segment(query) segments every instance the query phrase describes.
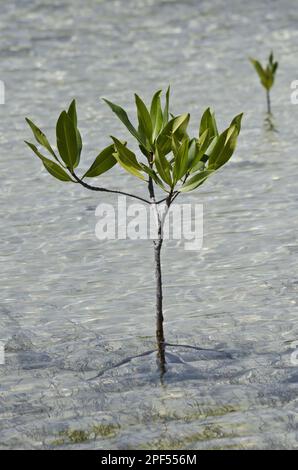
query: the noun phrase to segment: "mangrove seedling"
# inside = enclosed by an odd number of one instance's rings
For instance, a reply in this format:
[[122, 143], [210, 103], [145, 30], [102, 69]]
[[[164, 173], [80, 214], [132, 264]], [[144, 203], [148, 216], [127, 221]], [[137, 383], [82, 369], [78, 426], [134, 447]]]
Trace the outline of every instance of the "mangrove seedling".
[[[77, 122], [76, 103], [74, 99], [68, 109], [61, 112], [56, 125], [57, 152], [50, 144], [44, 133], [30, 120], [26, 119], [39, 146], [29, 142], [25, 142], [37, 156], [50, 174], [61, 181], [78, 184], [93, 191], [121, 194], [137, 199], [152, 207], [156, 217], [158, 228], [156, 237], [153, 242], [154, 248], [156, 295], [156, 337], [158, 358], [161, 372], [165, 373], [165, 341], [163, 325], [163, 304], [161, 258], [161, 250], [163, 242], [163, 231], [166, 214], [174, 200], [182, 193], [194, 191], [229, 160], [234, 152], [241, 125], [242, 114], [237, 115], [223, 132], [219, 134], [214, 114], [208, 108], [202, 115], [197, 136], [190, 138], [187, 131], [190, 118], [190, 114], [172, 115], [169, 110], [170, 88], [166, 93], [164, 106], [161, 105], [161, 90], [154, 93], [149, 109], [139, 96], [135, 95], [138, 125], [133, 125], [124, 109], [108, 100], [104, 100], [124, 125], [136, 141], [141, 153], [136, 155], [122, 139], [111, 136], [111, 141], [96, 157], [89, 169], [79, 177], [78, 169], [82, 148], [82, 141]], [[113, 168], [116, 164], [133, 176], [143, 181], [147, 185], [148, 197], [144, 197], [118, 190], [89, 184], [85, 179], [96, 178]], [[159, 201], [156, 196], [157, 187], [165, 193]], [[115, 181], [120, 177], [115, 172]], [[43, 155], [46, 149], [48, 156]]]
[[266, 68], [263, 68], [259, 61], [250, 57], [250, 60], [256, 71], [260, 79], [261, 84], [262, 84], [266, 91], [267, 109], [268, 114], [271, 115], [271, 106], [270, 91], [274, 83], [275, 77], [276, 72], [278, 67], [278, 62], [274, 62], [273, 52], [271, 52], [269, 56], [268, 61]]

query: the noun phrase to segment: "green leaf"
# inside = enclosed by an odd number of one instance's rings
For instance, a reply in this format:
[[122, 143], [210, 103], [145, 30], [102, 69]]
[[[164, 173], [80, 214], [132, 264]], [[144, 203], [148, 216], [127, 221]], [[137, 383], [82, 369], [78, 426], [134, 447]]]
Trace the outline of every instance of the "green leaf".
[[57, 179], [61, 181], [67, 182], [72, 181], [70, 182], [74, 182], [70, 176], [61, 168], [61, 166], [45, 157], [40, 153], [35, 145], [29, 142], [25, 141], [25, 142], [41, 160], [44, 166], [49, 173]]
[[238, 131], [238, 133], [240, 133], [241, 127], [241, 122], [243, 117], [243, 113], [238, 114], [240, 115], [235, 116], [231, 122], [230, 127], [234, 125], [235, 125], [235, 126]]
[[187, 137], [181, 144], [176, 155], [173, 173], [174, 184], [183, 177], [186, 173], [188, 169], [188, 154], [189, 140]]
[[46, 136], [30, 119], [26, 118], [26, 121], [29, 125], [32, 131], [37, 142], [49, 151], [54, 158], [58, 161], [58, 159], [49, 142]]
[[152, 124], [151, 117], [148, 110], [146, 106], [140, 97], [136, 94], [135, 95], [135, 99], [139, 124], [139, 133], [143, 134], [148, 140], [151, 145], [152, 139]]
[[161, 154], [166, 155], [172, 150], [172, 139], [173, 135], [172, 131], [174, 122], [176, 118], [172, 118], [161, 131], [156, 141], [155, 146]]
[[174, 159], [173, 157], [172, 162], [174, 162], [179, 150], [181, 143], [178, 139], [175, 134], [172, 134], [172, 149], [171, 149], [174, 156]]
[[172, 149], [172, 142], [173, 134], [175, 134], [175, 138], [182, 142], [182, 138], [188, 137], [186, 133], [186, 129], [189, 121], [189, 114], [184, 114], [171, 119], [162, 130], [157, 138], [155, 147], [158, 148], [159, 153], [163, 155], [167, 155]]
[[57, 145], [60, 155], [62, 159], [66, 165], [71, 171], [76, 165], [78, 154], [77, 137], [76, 130], [72, 121], [69, 117], [65, 110], [60, 115], [56, 127]]
[[104, 173], [112, 168], [117, 162], [117, 161], [113, 154], [115, 153], [115, 148], [113, 143], [102, 150], [96, 158], [92, 165], [84, 175], [83, 178], [86, 177], [96, 177]]
[[72, 121], [74, 125], [76, 131], [77, 141], [78, 153], [76, 161], [74, 167], [77, 167], [80, 161], [81, 152], [82, 148], [82, 141], [81, 136], [79, 130], [77, 126], [77, 120], [76, 103], [75, 98], [71, 103], [70, 105], [67, 113], [69, 117]]
[[170, 91], [170, 87], [169, 85], [166, 94], [166, 101], [163, 114], [163, 126], [165, 127], [166, 125], [169, 121], [169, 109]]
[[273, 63], [273, 52], [272, 50], [269, 56], [269, 64], [272, 65]]
[[255, 59], [251, 58], [250, 57], [250, 62], [251, 62], [260, 78], [266, 78], [265, 70], [263, 68], [259, 61]]
[[[236, 148], [237, 141], [240, 130], [242, 114], [239, 114], [241, 115], [235, 117], [230, 126], [226, 141], [224, 147], [222, 151], [216, 160], [215, 165], [215, 169], [217, 169], [224, 165], [231, 157], [233, 154]], [[233, 122], [237, 122], [239, 126], [238, 128], [236, 124], [233, 124]]]
[[268, 69], [267, 71], [263, 69], [263, 68], [259, 61], [252, 58], [250, 58], [250, 61], [254, 67], [258, 75], [263, 86], [268, 90], [271, 88], [272, 84], [270, 84], [270, 76], [268, 76]]
[[171, 187], [173, 183], [171, 175], [171, 166], [170, 164], [163, 153], [157, 148], [156, 147], [154, 157], [155, 155], [154, 161], [157, 172], [161, 179]]
[[191, 139], [189, 143], [188, 156], [188, 168], [191, 168], [194, 161], [199, 152], [199, 147], [197, 139], [193, 138], [194, 139]]
[[211, 144], [213, 140], [215, 140], [217, 136], [213, 135], [211, 139], [210, 140], [210, 136], [209, 129], [206, 129], [200, 137], [198, 141], [199, 152], [200, 156], [204, 155], [207, 150]]
[[129, 119], [127, 114], [125, 110], [119, 106], [103, 98], [103, 99], [111, 109], [126, 127], [129, 131], [140, 143], [144, 145], [145, 144], [140, 137], [138, 132], [132, 124]]
[[238, 136], [241, 128], [241, 121], [243, 114], [238, 114], [232, 121], [230, 125], [219, 137], [209, 157], [208, 168], [213, 167], [211, 168], [217, 169], [224, 165], [231, 157], [235, 150]]
[[207, 129], [209, 134], [209, 138], [211, 141], [214, 137], [218, 136], [218, 131], [214, 113], [211, 112], [210, 108], [207, 108], [204, 112], [201, 119], [199, 131], [199, 137], [201, 137]]
[[219, 157], [224, 148], [224, 147], [227, 137], [229, 131], [229, 127], [222, 134], [221, 133], [217, 139], [216, 137], [215, 143], [212, 147], [212, 149], [209, 155], [208, 164], [208, 168], [213, 167], [214, 164], [215, 166], [216, 161]]
[[161, 102], [160, 98], [161, 90], [158, 90], [154, 95], [152, 99], [150, 110], [150, 114], [153, 128], [153, 133], [152, 138], [153, 142], [159, 134], [162, 128], [163, 122], [163, 116], [161, 106]]
[[215, 171], [211, 170], [205, 170], [195, 175], [186, 182], [182, 187], [177, 190], [180, 192], [187, 192], [191, 191], [195, 189], [206, 181], [206, 179]]
[[[192, 144], [189, 153], [189, 163], [190, 173], [197, 172], [195, 171], [204, 169], [205, 163], [209, 157], [206, 153], [210, 145], [209, 132], [208, 127], [200, 136], [199, 140], [193, 139], [197, 145]], [[216, 141], [216, 136], [212, 138]]]
[[47, 171], [53, 176], [57, 179], [66, 182], [73, 181], [67, 173], [56, 163], [50, 160], [47, 159], [43, 161], [43, 164]]
[[124, 144], [114, 137], [112, 135], [111, 137], [114, 142], [116, 151], [113, 155], [119, 163], [126, 171], [139, 178], [145, 180], [144, 175], [140, 172], [143, 170], [141, 165], [138, 162], [134, 153], [127, 148]]
[[230, 133], [227, 137], [224, 147], [217, 157], [216, 160], [213, 165], [214, 169], [217, 169], [224, 165], [231, 157], [234, 152], [236, 145], [238, 133], [237, 129], [234, 126], [229, 129]]
[[190, 119], [190, 114], [184, 114], [179, 116], [174, 119], [173, 127], [172, 131], [180, 141], [184, 138], [188, 136], [186, 132], [187, 127]]
[[75, 127], [77, 127], [77, 118], [76, 105], [76, 101], [77, 100], [73, 99], [69, 107], [68, 111], [68, 115], [72, 121]]

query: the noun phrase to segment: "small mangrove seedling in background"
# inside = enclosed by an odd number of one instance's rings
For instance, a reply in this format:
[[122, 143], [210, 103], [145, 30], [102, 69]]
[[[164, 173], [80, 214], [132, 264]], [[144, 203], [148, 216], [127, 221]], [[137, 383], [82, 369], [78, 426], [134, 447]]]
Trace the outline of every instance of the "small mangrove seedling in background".
[[[158, 228], [157, 238], [153, 241], [154, 249], [156, 289], [156, 336], [158, 357], [161, 373], [165, 373], [165, 341], [163, 325], [163, 305], [161, 259], [161, 250], [163, 242], [163, 228], [166, 215], [173, 201], [182, 193], [194, 191], [230, 159], [234, 152], [241, 125], [242, 114], [237, 115], [226, 130], [219, 134], [214, 115], [208, 107], [201, 117], [198, 134], [190, 139], [187, 130], [190, 118], [190, 114], [172, 115], [169, 110], [169, 101], [170, 89], [166, 94], [164, 108], [161, 104], [161, 90], [154, 93], [149, 109], [139, 96], [135, 94], [135, 101], [137, 112], [138, 128], [133, 125], [124, 109], [108, 100], [104, 100], [128, 130], [138, 144], [141, 154], [137, 156], [122, 139], [111, 136], [111, 141], [97, 156], [91, 166], [82, 176], [77, 175], [82, 148], [82, 140], [77, 124], [76, 104], [74, 99], [68, 110], [61, 113], [56, 124], [57, 152], [53, 149], [44, 133], [28, 118], [27, 121], [32, 130], [37, 143], [47, 151], [50, 158], [46, 157], [33, 143], [25, 142], [37, 156], [51, 175], [62, 181], [81, 185], [85, 188], [94, 191], [121, 194], [137, 199], [153, 207], [156, 217]], [[147, 185], [148, 198], [126, 192], [87, 183], [85, 179], [96, 178], [113, 168], [116, 164], [133, 176], [141, 180]], [[156, 193], [157, 186], [166, 194], [162, 199], [157, 200]], [[115, 183], [120, 176], [115, 172]]]
[[256, 71], [260, 79], [261, 84], [262, 84], [266, 91], [267, 105], [267, 111], [270, 116], [271, 114], [271, 106], [270, 91], [274, 83], [275, 77], [276, 72], [278, 67], [278, 62], [274, 62], [273, 52], [271, 52], [269, 56], [268, 62], [266, 68], [263, 68], [259, 61], [252, 58], [250, 60]]

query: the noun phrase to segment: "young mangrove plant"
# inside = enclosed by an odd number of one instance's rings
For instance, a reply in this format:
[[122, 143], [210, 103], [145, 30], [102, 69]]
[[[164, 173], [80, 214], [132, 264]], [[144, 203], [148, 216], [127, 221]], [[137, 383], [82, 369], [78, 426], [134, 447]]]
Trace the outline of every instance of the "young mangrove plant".
[[[133, 125], [124, 109], [108, 100], [104, 100], [137, 142], [140, 152], [138, 156], [119, 138], [111, 136], [111, 141], [96, 157], [89, 169], [80, 177], [78, 170], [82, 148], [82, 141], [77, 122], [76, 104], [74, 99], [68, 109], [61, 112], [56, 125], [57, 152], [50, 144], [44, 133], [30, 120], [26, 119], [33, 132], [36, 142], [50, 155], [46, 156], [31, 142], [25, 142], [37, 156], [50, 174], [61, 181], [75, 183], [93, 191], [122, 194], [139, 200], [153, 208], [158, 226], [157, 235], [153, 242], [154, 248], [156, 295], [156, 336], [158, 357], [161, 371], [165, 373], [165, 341], [163, 325], [163, 298], [162, 287], [161, 254], [165, 218], [172, 203], [180, 194], [195, 190], [229, 160], [234, 152], [241, 125], [242, 114], [237, 115], [223, 132], [219, 134], [214, 114], [207, 108], [201, 118], [198, 133], [195, 137], [189, 137], [187, 130], [190, 118], [190, 114], [172, 115], [169, 110], [170, 88], [166, 93], [164, 106], [161, 105], [161, 90], [154, 93], [149, 109], [139, 96], [135, 94], [138, 126]], [[133, 176], [141, 180], [147, 185], [148, 198], [115, 189], [91, 185], [85, 180], [98, 177], [113, 168], [116, 164]], [[157, 187], [165, 193], [159, 201], [156, 196]], [[115, 181], [120, 177], [115, 173]]]
[[274, 83], [275, 77], [276, 72], [278, 67], [278, 62], [274, 62], [273, 52], [271, 52], [269, 56], [268, 61], [266, 68], [263, 68], [259, 61], [250, 57], [250, 60], [256, 71], [260, 79], [261, 84], [262, 84], [266, 91], [267, 107], [267, 111], [270, 116], [271, 114], [271, 106], [270, 91]]

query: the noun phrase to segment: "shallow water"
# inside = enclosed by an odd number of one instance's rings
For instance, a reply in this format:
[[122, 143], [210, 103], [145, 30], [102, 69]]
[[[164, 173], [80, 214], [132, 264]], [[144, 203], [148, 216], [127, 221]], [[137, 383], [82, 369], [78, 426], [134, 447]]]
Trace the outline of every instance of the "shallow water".
[[[0, 78], [6, 85], [6, 104], [0, 106], [1, 236], [1, 286], [0, 339], [6, 343], [6, 363], [0, 367], [0, 448], [99, 448], [112, 449], [297, 448], [297, 404], [298, 372], [290, 357], [298, 337], [297, 278], [297, 171], [298, 107], [290, 104], [290, 81], [297, 79], [297, 14], [296, 1], [170, 1], [146, 0], [106, 1], [16, 1], [0, 4]], [[166, 329], [167, 342], [207, 348], [213, 351], [198, 351], [176, 346], [168, 348], [168, 371], [161, 383], [154, 353], [138, 357], [115, 368], [125, 358], [139, 355], [154, 348], [154, 294], [152, 246], [150, 241], [98, 241], [94, 234], [95, 220], [94, 209], [102, 197], [73, 185], [65, 185], [49, 177], [22, 142], [31, 137], [23, 118], [28, 115], [53, 138], [57, 113], [76, 96], [84, 144], [85, 168], [112, 133], [124, 138], [128, 136], [99, 98], [104, 96], [132, 110], [132, 93], [136, 91], [148, 100], [154, 90], [172, 84], [174, 112], [192, 112], [192, 127], [195, 131], [200, 113], [209, 105], [214, 108], [223, 127], [235, 113], [246, 112], [237, 154], [229, 164], [199, 191], [184, 197], [184, 201], [204, 203], [204, 248], [198, 253], [189, 252], [171, 242], [164, 245], [163, 259]], [[272, 97], [277, 132], [268, 132], [264, 126], [265, 96], [247, 59], [250, 54], [264, 59], [271, 47], [281, 63]], [[132, 188], [141, 195], [143, 186], [117, 169], [119, 189]], [[112, 173], [102, 178], [107, 185], [116, 186]], [[104, 196], [106, 202], [115, 202], [114, 196]]]

